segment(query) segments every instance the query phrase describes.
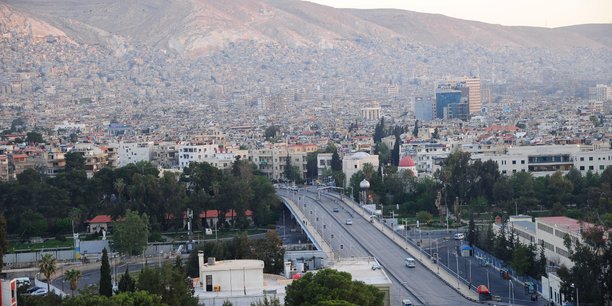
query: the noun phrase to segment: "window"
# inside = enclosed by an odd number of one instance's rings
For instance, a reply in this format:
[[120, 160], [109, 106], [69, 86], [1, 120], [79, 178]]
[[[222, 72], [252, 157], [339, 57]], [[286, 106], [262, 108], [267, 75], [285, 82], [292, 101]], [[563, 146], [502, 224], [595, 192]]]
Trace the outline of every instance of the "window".
[[584, 157], [580, 157], [580, 161], [584, 161]]
[[516, 164], [516, 160], [512, 160], [512, 164]]
[[521, 160], [521, 164], [525, 164], [525, 160]]
[[515, 173], [517, 172], [516, 169], [513, 169], [512, 172]]
[[354, 168], [357, 169], [359, 167], [356, 165], [354, 165]]
[[589, 157], [589, 161], [593, 161], [593, 157]]
[[592, 166], [589, 166], [589, 170], [594, 170], [594, 166], [590, 165]]
[[600, 170], [604, 170], [605, 166], [604, 168], [604, 165], [600, 165], [599, 168]]
[[502, 174], [507, 174], [507, 171], [506, 170], [502, 170]]
[[580, 170], [583, 171], [585, 170], [585, 166], [580, 166]]

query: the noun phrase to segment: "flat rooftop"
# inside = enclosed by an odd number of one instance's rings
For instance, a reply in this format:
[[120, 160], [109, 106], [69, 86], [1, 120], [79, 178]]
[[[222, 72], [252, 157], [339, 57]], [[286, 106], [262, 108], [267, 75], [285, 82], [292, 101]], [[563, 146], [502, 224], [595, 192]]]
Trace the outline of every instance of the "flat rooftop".
[[344, 272], [349, 272], [354, 280], [362, 281], [370, 285], [390, 285], [391, 281], [383, 269], [379, 269], [373, 270], [371, 266], [377, 262], [371, 258], [350, 258], [348, 259], [341, 259], [333, 263], [329, 268]]

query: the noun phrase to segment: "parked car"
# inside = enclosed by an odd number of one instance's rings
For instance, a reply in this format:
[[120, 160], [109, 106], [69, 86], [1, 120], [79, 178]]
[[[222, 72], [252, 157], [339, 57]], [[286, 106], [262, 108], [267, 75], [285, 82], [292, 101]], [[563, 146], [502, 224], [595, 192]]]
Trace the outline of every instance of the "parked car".
[[339, 212], [339, 208], [338, 207], [334, 207], [333, 210], [333, 212]]
[[47, 294], [48, 293], [47, 289], [43, 288], [39, 288], [39, 289], [31, 293], [30, 295], [35, 296], [42, 296]]
[[29, 288], [25, 291], [25, 293], [30, 294], [40, 289], [44, 289], [44, 288], [36, 286], [33, 286]]
[[462, 233], [457, 233], [455, 234], [454, 235], [454, 240], [463, 240], [465, 237], [466, 236]]
[[372, 270], [382, 269], [381, 265], [379, 263], [375, 262], [372, 266], [372, 268], [371, 266]]
[[352, 219], [347, 219], [346, 222], [347, 225], [352, 225], [353, 224]]

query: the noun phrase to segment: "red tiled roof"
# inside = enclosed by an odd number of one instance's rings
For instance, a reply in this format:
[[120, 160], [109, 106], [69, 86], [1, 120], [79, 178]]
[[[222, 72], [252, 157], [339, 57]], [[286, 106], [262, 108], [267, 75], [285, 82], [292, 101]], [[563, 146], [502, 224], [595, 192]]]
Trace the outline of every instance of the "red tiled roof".
[[[199, 218], [218, 218], [219, 214], [222, 211], [216, 210], [208, 210], [205, 212], [201, 212], [199, 216], [201, 217]], [[225, 217], [228, 218], [232, 218], [236, 216], [236, 213], [233, 209], [226, 212]], [[245, 212], [245, 216], [250, 217], [251, 217], [253, 213], [252, 212], [251, 210], [246, 210]]]
[[112, 219], [110, 215], [97, 215], [97, 216], [90, 220], [87, 220], [86, 223], [108, 223], [112, 222]]

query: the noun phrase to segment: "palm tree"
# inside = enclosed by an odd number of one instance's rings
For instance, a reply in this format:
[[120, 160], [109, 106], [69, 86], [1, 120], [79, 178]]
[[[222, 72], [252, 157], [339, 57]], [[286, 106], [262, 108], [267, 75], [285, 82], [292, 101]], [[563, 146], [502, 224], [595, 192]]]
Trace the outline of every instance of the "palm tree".
[[56, 272], [57, 266], [57, 262], [55, 258], [50, 254], [44, 254], [41, 259], [39, 263], [39, 267], [40, 271], [45, 277], [47, 282], [48, 288], [48, 293], [50, 290], [50, 286], [51, 276]]
[[82, 275], [80, 270], [72, 269], [70, 270], [65, 271], [65, 275], [64, 277], [70, 281], [70, 288], [72, 292], [72, 296], [74, 296], [74, 290], [76, 290], [78, 286], [78, 282]]

